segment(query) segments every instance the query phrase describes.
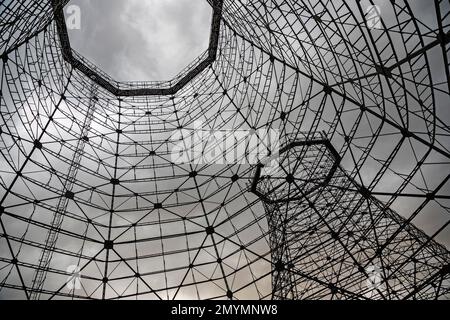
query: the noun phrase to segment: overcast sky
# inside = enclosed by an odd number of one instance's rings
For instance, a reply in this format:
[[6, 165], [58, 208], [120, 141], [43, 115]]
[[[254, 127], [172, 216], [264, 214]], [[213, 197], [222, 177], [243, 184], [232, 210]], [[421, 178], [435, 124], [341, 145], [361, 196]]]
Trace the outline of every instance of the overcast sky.
[[179, 72], [208, 48], [212, 10], [206, 0], [72, 0], [68, 5], [79, 5], [81, 13], [81, 29], [68, 30], [72, 47], [87, 58], [96, 64], [118, 81], [163, 80], [169, 80]]

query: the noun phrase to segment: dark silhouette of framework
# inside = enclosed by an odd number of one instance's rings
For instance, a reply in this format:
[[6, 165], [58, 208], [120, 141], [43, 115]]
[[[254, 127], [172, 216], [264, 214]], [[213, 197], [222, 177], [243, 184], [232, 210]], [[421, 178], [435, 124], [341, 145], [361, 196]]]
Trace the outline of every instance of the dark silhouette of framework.
[[[447, 0], [429, 2], [424, 9], [405, 0], [386, 2], [381, 8], [382, 20], [372, 23], [371, 1], [284, 1], [238, 0], [210, 1], [213, 11], [210, 48], [169, 83], [141, 82], [118, 83], [69, 47], [62, 11], [69, 1], [3, 0], [0, 4], [0, 154], [0, 298], [43, 299], [387, 299], [448, 299], [450, 283], [449, 225], [450, 221], [450, 6]], [[265, 161], [255, 165], [244, 161], [252, 150], [246, 150], [235, 162], [224, 164], [196, 161], [181, 164], [174, 161], [174, 146], [180, 141], [187, 142], [196, 136], [194, 121], [201, 121], [206, 132], [212, 130], [232, 133], [245, 130], [250, 135], [276, 128], [280, 132], [279, 169], [266, 172]], [[203, 140], [196, 141], [192, 147], [207, 151]], [[243, 146], [246, 142], [236, 141], [235, 146]]]

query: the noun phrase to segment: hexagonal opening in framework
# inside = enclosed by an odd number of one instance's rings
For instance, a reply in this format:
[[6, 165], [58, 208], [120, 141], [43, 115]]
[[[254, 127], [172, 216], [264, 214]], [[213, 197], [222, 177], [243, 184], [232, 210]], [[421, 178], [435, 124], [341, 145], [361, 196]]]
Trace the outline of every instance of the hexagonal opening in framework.
[[165, 81], [174, 78], [177, 74], [208, 49], [213, 9], [205, 0], [72, 0], [64, 8], [65, 20], [71, 48], [77, 52], [115, 80], [123, 82], [130, 81]]

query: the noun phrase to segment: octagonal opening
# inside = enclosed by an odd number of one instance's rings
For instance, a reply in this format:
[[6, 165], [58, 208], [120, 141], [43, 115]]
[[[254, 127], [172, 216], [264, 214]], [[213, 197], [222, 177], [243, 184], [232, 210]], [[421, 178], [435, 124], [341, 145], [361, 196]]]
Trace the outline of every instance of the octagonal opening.
[[71, 0], [64, 8], [65, 21], [71, 48], [113, 79], [120, 82], [141, 81], [166, 81], [171, 80], [208, 49], [210, 39], [213, 10], [210, 4], [205, 0]]

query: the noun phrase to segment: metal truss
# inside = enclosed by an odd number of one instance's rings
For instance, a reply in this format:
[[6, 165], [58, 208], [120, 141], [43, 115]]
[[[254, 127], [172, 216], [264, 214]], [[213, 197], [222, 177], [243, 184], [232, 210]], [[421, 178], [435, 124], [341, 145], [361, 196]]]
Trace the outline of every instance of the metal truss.
[[[217, 34], [214, 60], [202, 55], [180, 73], [183, 83], [171, 92], [132, 91], [167, 88], [168, 84], [116, 83], [95, 66], [83, 61], [91, 73], [67, 57], [58, 11], [68, 1], [2, 0], [0, 10], [0, 298], [33, 299], [449, 299], [450, 191], [450, 6], [447, 0], [429, 2], [391, 1], [300, 1], [224, 0], [213, 27]], [[263, 132], [274, 128], [280, 132], [279, 170], [267, 175], [262, 164], [246, 163], [250, 149], [229, 164], [197, 161], [183, 163], [174, 162], [175, 145], [196, 139], [195, 123], [202, 122], [204, 132]], [[382, 14], [374, 27], [369, 7], [378, 4]], [[198, 62], [206, 57], [208, 65], [197, 70]], [[199, 141], [193, 147], [206, 152], [206, 147]], [[238, 149], [246, 142], [236, 141]]]
[[283, 169], [274, 176], [258, 176], [259, 169], [254, 181], [253, 190], [264, 200], [271, 235], [272, 261], [274, 275], [272, 279], [273, 297], [279, 299], [367, 299], [437, 299], [448, 294], [450, 252], [371, 195], [369, 191], [357, 183], [335, 164], [341, 161], [329, 147], [329, 141], [322, 139], [308, 141], [299, 140], [289, 143], [280, 153]]

